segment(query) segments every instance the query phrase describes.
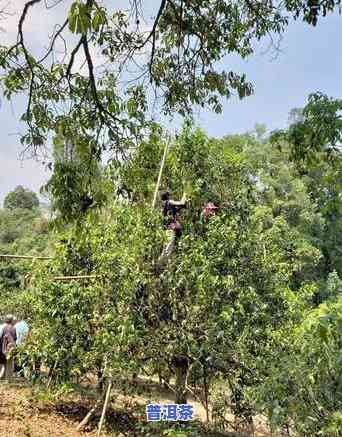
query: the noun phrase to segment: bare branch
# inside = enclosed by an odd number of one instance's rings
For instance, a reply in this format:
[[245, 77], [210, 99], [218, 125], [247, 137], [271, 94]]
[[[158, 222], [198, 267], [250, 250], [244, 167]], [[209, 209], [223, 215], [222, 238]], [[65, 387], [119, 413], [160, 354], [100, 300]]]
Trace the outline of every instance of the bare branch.
[[82, 36], [73, 50], [72, 50], [70, 59], [67, 70], [66, 75], [66, 77], [68, 77], [70, 76], [74, 61], [76, 55], [82, 45], [83, 40], [83, 36]]
[[54, 4], [49, 5], [47, 0], [44, 1], [45, 3], [46, 10], [47, 8], [48, 10], [53, 8], [57, 6], [59, 4], [63, 2], [65, 0], [56, 0], [52, 3]]
[[49, 50], [47, 52], [44, 57], [39, 60], [38, 63], [40, 63], [44, 62], [51, 53], [53, 51], [54, 45], [58, 37], [59, 37], [66, 27], [68, 23], [68, 19], [67, 18], [63, 24], [53, 36], [51, 41]]
[[160, 18], [166, 6], [168, 0], [162, 0], [161, 4], [156, 17], [151, 31], [145, 41], [137, 48], [140, 49], [145, 46], [148, 41], [152, 38], [153, 38], [153, 46], [155, 45], [156, 31]]
[[85, 34], [81, 39], [88, 67], [89, 74], [89, 78], [93, 94], [93, 96], [97, 105], [101, 108], [101, 104], [99, 100], [98, 93], [97, 94], [96, 82], [94, 74], [94, 69], [92, 59], [89, 50], [88, 42]]
[[24, 41], [23, 30], [23, 25], [27, 15], [29, 8], [35, 5], [36, 4], [41, 2], [41, 0], [29, 0], [25, 5], [21, 16], [19, 21], [18, 28], [19, 40], [19, 44], [23, 45]]
[[18, 39], [17, 43], [8, 50], [7, 55], [8, 57], [11, 52], [21, 46], [23, 50], [24, 56], [31, 73], [28, 102], [26, 111], [27, 119], [28, 124], [30, 125], [29, 119], [31, 106], [35, 75], [33, 66], [27, 49], [24, 42], [23, 26], [29, 9], [36, 4], [41, 2], [41, 0], [29, 0], [25, 5], [22, 13], [19, 20], [18, 27]]

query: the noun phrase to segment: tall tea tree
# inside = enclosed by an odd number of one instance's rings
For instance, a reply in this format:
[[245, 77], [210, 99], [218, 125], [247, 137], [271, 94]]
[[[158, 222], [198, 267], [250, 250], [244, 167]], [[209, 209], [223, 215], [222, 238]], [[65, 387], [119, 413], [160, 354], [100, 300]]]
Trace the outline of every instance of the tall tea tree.
[[[244, 387], [256, 384], [260, 377], [261, 361], [266, 361], [272, 354], [272, 335], [284, 324], [297, 319], [311, 287], [292, 289], [292, 271], [299, 261], [296, 253], [289, 259], [285, 242], [291, 228], [282, 217], [276, 218], [271, 228], [265, 226], [265, 218], [256, 211], [255, 191], [249, 180], [249, 170], [239, 153], [219, 142], [209, 140], [203, 132], [186, 127], [170, 149], [161, 188], [170, 188], [178, 197], [185, 191], [190, 202], [181, 219], [183, 232], [176, 251], [165, 268], [160, 270], [157, 262], [167, 238], [159, 212], [150, 209], [156, 173], [150, 169], [158, 165], [163, 147], [156, 137], [144, 143], [129, 165], [120, 169], [121, 189], [131, 194], [128, 201], [118, 200], [112, 211], [93, 221], [88, 215], [83, 227], [73, 226], [60, 238], [54, 264], [37, 273], [34, 292], [26, 297], [36, 321], [32, 339], [38, 341], [34, 352], [54, 359], [57, 375], [64, 379], [85, 375], [99, 367], [111, 372], [151, 368], [170, 368], [176, 376], [176, 401], [186, 401], [187, 386], [195, 379], [208, 385], [218, 374], [225, 375], [231, 388], [231, 403], [236, 413], [250, 418], [254, 411], [244, 401]], [[81, 273], [98, 275], [96, 282], [79, 285], [54, 283], [52, 279], [58, 272], [69, 275]], [[201, 214], [201, 208], [209, 199], [221, 207], [219, 214], [206, 220]]]

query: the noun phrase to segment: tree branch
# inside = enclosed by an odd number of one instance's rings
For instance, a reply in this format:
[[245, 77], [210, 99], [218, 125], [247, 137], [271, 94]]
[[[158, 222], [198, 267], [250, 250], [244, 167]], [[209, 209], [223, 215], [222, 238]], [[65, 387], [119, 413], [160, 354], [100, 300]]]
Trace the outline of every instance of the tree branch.
[[41, 2], [41, 0], [29, 0], [25, 5], [21, 16], [19, 21], [18, 28], [18, 33], [20, 38], [18, 43], [22, 45], [23, 45], [24, 41], [23, 32], [23, 25], [27, 15], [29, 8], [35, 5], [36, 4]]
[[21, 46], [27, 65], [30, 70], [31, 74], [29, 89], [29, 94], [27, 107], [26, 112], [27, 122], [30, 127], [30, 111], [32, 99], [34, 83], [35, 75], [33, 66], [27, 49], [24, 42], [23, 26], [29, 9], [36, 4], [41, 2], [41, 0], [29, 0], [25, 5], [22, 13], [19, 20], [18, 27], [18, 39], [16, 44], [9, 48], [7, 52], [7, 58], [11, 53], [11, 52]]
[[160, 18], [166, 6], [168, 0], [162, 0], [161, 4], [156, 17], [151, 31], [148, 36], [145, 40], [138, 48], [139, 49], [145, 46], [146, 44], [151, 38], [152, 36], [155, 40], [156, 27], [157, 28]]
[[101, 102], [100, 102], [97, 90], [93, 64], [89, 49], [88, 42], [85, 34], [83, 37], [81, 38], [84, 51], [88, 68], [89, 74], [89, 78], [92, 91], [95, 102], [100, 112], [100, 116], [102, 119], [102, 113], [105, 112]]
[[66, 73], [66, 77], [67, 79], [69, 75], [70, 77], [72, 67], [74, 62], [75, 57], [77, 53], [82, 45], [83, 40], [83, 36], [82, 36], [73, 50], [72, 50], [70, 59]]
[[97, 89], [96, 85], [96, 81], [94, 73], [94, 68], [87, 40], [86, 35], [83, 35], [81, 39], [81, 43], [83, 47], [85, 55], [88, 68], [90, 84], [96, 107], [99, 111], [99, 115], [103, 124], [108, 125], [105, 120], [104, 115], [105, 114], [117, 123], [118, 119], [105, 108], [100, 100]]
[[41, 62], [45, 61], [52, 51], [57, 38], [59, 37], [64, 30], [68, 23], [68, 19], [66, 19], [66, 20], [53, 37], [51, 41], [49, 50], [47, 52], [44, 57], [39, 60], [38, 63], [43, 63]]

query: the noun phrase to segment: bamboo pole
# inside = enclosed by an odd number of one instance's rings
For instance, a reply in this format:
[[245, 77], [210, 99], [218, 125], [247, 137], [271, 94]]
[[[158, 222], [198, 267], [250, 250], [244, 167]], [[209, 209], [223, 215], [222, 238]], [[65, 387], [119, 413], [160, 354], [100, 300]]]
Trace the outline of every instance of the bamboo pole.
[[70, 280], [87, 279], [93, 279], [101, 277], [98, 275], [76, 275], [74, 276], [61, 276], [53, 277], [52, 280], [57, 281]]
[[52, 369], [50, 369], [49, 375], [47, 383], [47, 389], [50, 389], [51, 384], [52, 384], [54, 373], [56, 369], [58, 364], [58, 360], [55, 360], [54, 365]]
[[98, 399], [93, 407], [87, 414], [84, 418], [79, 424], [76, 429], [79, 431], [80, 430], [86, 426], [98, 408], [102, 400], [102, 397]]
[[167, 139], [165, 146], [163, 155], [161, 163], [160, 169], [156, 186], [153, 200], [152, 205], [152, 209], [156, 208], [155, 207], [156, 202], [159, 189], [161, 181], [161, 179], [165, 163], [170, 141], [170, 135]]
[[4, 254], [0, 254], [0, 259], [32, 259], [45, 260], [49, 260], [53, 258], [51, 257], [36, 256], [20, 255], [14, 255]]
[[112, 387], [112, 379], [110, 379], [108, 386], [105, 400], [103, 408], [98, 430], [97, 437], [100, 437], [102, 428], [105, 418], [106, 412], [110, 398], [111, 391]]
[[204, 399], [206, 415], [206, 422], [209, 423], [209, 401], [208, 403], [209, 392], [207, 376], [207, 369], [205, 365], [203, 369], [204, 371]]

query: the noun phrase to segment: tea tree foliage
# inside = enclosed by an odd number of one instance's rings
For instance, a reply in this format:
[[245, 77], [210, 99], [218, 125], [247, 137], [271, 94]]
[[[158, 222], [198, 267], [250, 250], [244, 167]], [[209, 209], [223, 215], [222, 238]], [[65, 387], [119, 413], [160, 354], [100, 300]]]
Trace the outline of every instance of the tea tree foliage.
[[[32, 208], [23, 207], [23, 205], [31, 205], [31, 198], [38, 200], [37, 194], [30, 192], [27, 200], [26, 195], [27, 191], [19, 190], [20, 195], [18, 200], [16, 195], [11, 198], [11, 194], [15, 194], [19, 191], [17, 189], [7, 194], [6, 198], [11, 200], [10, 204], [11, 208], [5, 208], [0, 209], [0, 254], [7, 254], [34, 255], [43, 255], [48, 253], [50, 248], [49, 243], [52, 239], [51, 231], [48, 218], [46, 217], [42, 208]], [[19, 317], [23, 307], [20, 303], [21, 297], [21, 292], [25, 291], [26, 286], [25, 277], [30, 271], [31, 267], [31, 261], [1, 259], [0, 264], [0, 292], [1, 296], [0, 309], [0, 316], [9, 313], [16, 313]], [[24, 193], [24, 200], [21, 198]], [[16, 204], [17, 208], [12, 208]]]
[[292, 121], [287, 131], [275, 131], [270, 139], [274, 142], [280, 144], [281, 139], [287, 140], [292, 146], [292, 156], [293, 160], [309, 165], [320, 161], [319, 156], [325, 156], [329, 161], [341, 159], [342, 121], [342, 100], [331, 98], [324, 94], [318, 92], [310, 95], [307, 104], [303, 109], [292, 112]]
[[[18, 17], [17, 43], [0, 45], [1, 80], [4, 98], [11, 100], [18, 95], [25, 95], [27, 104], [20, 120], [27, 125], [21, 139], [25, 155], [42, 157], [54, 174], [46, 190], [54, 197], [55, 210], [67, 220], [73, 220], [90, 207], [94, 209], [105, 203], [100, 187], [102, 183], [97, 170], [103, 159], [118, 163], [128, 160], [136, 147], [156, 129], [152, 119], [156, 110], [163, 114], [189, 116], [196, 106], [208, 107], [220, 113], [222, 99], [237, 95], [242, 98], [253, 93], [253, 87], [244, 73], [221, 69], [220, 63], [227, 55], [237, 55], [245, 58], [252, 54], [257, 42], [269, 37], [275, 49], [275, 39], [283, 33], [291, 20], [301, 19], [314, 27], [320, 19], [340, 6], [340, 1], [238, 1], [215, 0], [209, 3], [202, 0], [163, 0], [150, 9], [136, 1], [128, 2], [126, 7], [114, 8], [111, 2], [98, 2], [94, 0], [57, 1], [50, 4], [41, 0], [30, 0], [23, 3]], [[64, 6], [64, 15], [54, 28], [49, 41], [33, 47], [25, 27], [28, 20], [40, 14], [45, 7], [51, 15], [60, 6]], [[50, 154], [52, 148], [60, 150], [66, 148], [78, 157], [74, 162], [72, 157], [56, 163], [55, 156]], [[6, 11], [2, 9], [2, 22], [6, 25]], [[69, 209], [65, 192], [70, 194], [70, 205]], [[76, 176], [72, 182], [67, 175]]]
[[289, 157], [301, 175], [303, 181], [322, 216], [325, 221], [324, 234], [320, 239], [324, 255], [322, 267], [327, 275], [335, 269], [341, 274], [340, 253], [341, 218], [342, 162], [341, 137], [342, 129], [341, 118], [342, 100], [331, 98], [321, 93], [316, 93], [309, 96], [307, 105], [299, 112], [297, 110], [297, 117], [287, 130], [275, 132], [271, 135], [271, 142], [282, 150], [289, 147], [290, 153]]
[[[19, 303], [32, 325], [32, 336], [26, 351], [32, 362], [39, 359], [54, 370], [55, 383], [80, 381], [98, 372], [108, 375], [129, 375], [133, 372], [176, 376], [176, 401], [185, 401], [188, 386], [192, 389], [207, 387], [216, 424], [223, 426], [226, 409], [248, 422], [254, 414], [265, 414], [274, 429], [290, 426], [300, 435], [335, 435], [340, 425], [339, 325], [337, 316], [339, 310], [341, 254], [337, 245], [341, 215], [339, 203], [339, 155], [329, 162], [324, 154], [318, 154], [305, 173], [293, 158], [291, 142], [281, 139], [281, 150], [268, 140], [266, 131], [259, 126], [255, 133], [212, 139], [188, 121], [177, 137], [172, 139], [166, 161], [160, 190], [169, 189], [174, 198], [188, 197], [187, 206], [181, 216], [182, 234], [176, 250], [163, 270], [158, 267], [158, 260], [168, 236], [158, 207], [151, 207], [160, 161], [165, 145], [165, 135], [157, 125], [127, 160], [113, 161], [107, 166], [93, 165], [93, 182], [103, 203], [80, 214], [72, 205], [80, 205], [78, 196], [68, 207], [66, 192], [64, 206], [55, 204], [61, 220], [59, 228], [49, 237], [54, 240], [53, 261], [34, 266], [30, 288], [20, 295]], [[55, 147], [56, 161], [82, 170], [82, 161], [76, 150]], [[217, 215], [205, 219], [201, 214], [202, 206], [211, 200], [220, 207]], [[54, 277], [64, 275], [96, 275], [95, 279], [68, 282], [54, 281]]]
[[[186, 381], [214, 381], [220, 377], [229, 382], [231, 407], [236, 414], [249, 419], [260, 407], [265, 414], [267, 409], [254, 401], [256, 391], [264, 400], [267, 394], [260, 382], [269, 376], [269, 364], [274, 354], [286, 347], [282, 340], [283, 336], [291, 337], [307, 312], [314, 306], [317, 293], [321, 293], [323, 276], [319, 266], [324, 257], [321, 238], [324, 233], [325, 221], [306, 185], [290, 160], [290, 148], [282, 153], [267, 142], [261, 143], [252, 135], [229, 137], [219, 140], [209, 139], [204, 132], [187, 124], [171, 145], [166, 164], [161, 189], [169, 188], [175, 196], [187, 195], [189, 205], [181, 218], [183, 233], [175, 254], [163, 271], [158, 270], [157, 261], [166, 241], [166, 235], [159, 211], [150, 209], [163, 146], [159, 134], [153, 134], [141, 144], [130, 161], [111, 168], [108, 174], [118, 195], [102, 212], [87, 214], [59, 234], [53, 263], [38, 269], [34, 275], [31, 290], [26, 293], [24, 299], [34, 321], [34, 332], [30, 350], [32, 357], [41, 356], [55, 371], [59, 382], [83, 378], [89, 373], [100, 369], [110, 374], [160, 370], [162, 374], [171, 370], [178, 376], [179, 396], [184, 395]], [[96, 274], [98, 279], [81, 283], [62, 283], [47, 279], [55, 275]], [[207, 220], [201, 216], [201, 207], [210, 199], [220, 206], [219, 214]], [[254, 398], [248, 398], [248, 390], [253, 390]]]
[[[33, 327], [27, 351], [32, 362], [39, 358], [55, 373], [55, 383], [79, 381], [99, 371], [108, 376], [137, 372], [173, 373], [176, 379], [176, 401], [185, 401], [188, 387], [196, 381], [213, 399], [215, 382], [223, 380], [227, 387], [221, 401], [236, 415], [249, 422], [254, 414], [266, 414], [273, 428], [291, 427], [300, 435], [338, 435], [341, 428], [340, 317], [341, 217], [340, 101], [318, 93], [311, 95], [307, 106], [296, 115], [288, 129], [273, 136], [271, 142], [260, 127], [255, 134], [214, 139], [187, 123], [178, 137], [172, 139], [160, 189], [168, 189], [179, 199], [185, 192], [189, 203], [181, 218], [183, 234], [164, 271], [158, 268], [157, 260], [168, 238], [159, 212], [151, 204], [165, 139], [164, 134], [151, 115], [153, 104], [162, 114], [188, 116], [199, 105], [221, 112], [221, 98], [250, 96], [254, 89], [242, 72], [220, 71], [220, 63], [226, 55], [250, 56], [257, 41], [282, 34], [292, 19], [302, 19], [311, 26], [340, 5], [340, 1], [243, 1], [161, 0], [145, 30], [142, 10], [137, 2], [130, 3], [131, 13], [91, 0], [70, 2], [60, 25], [55, 28], [48, 49], [31, 49], [24, 25], [30, 15], [39, 13], [45, 4], [40, 0], [24, 1], [18, 23], [18, 42], [0, 47], [1, 80], [7, 100], [24, 93], [28, 101], [21, 120], [28, 126], [21, 139], [26, 153], [37, 157], [51, 147], [53, 154], [46, 162], [55, 171], [45, 189], [50, 195], [60, 227], [51, 237], [55, 242], [53, 262], [33, 267], [31, 286], [21, 294], [19, 302]], [[96, 274], [96, 280], [65, 283], [52, 280], [56, 275]], [[220, 206], [218, 214], [205, 220], [200, 208], [210, 200]], [[103, 68], [97, 69], [96, 51], [101, 53]], [[8, 282], [6, 290], [19, 285]], [[58, 55], [63, 40], [63, 53]]]
[[[287, 345], [272, 364], [272, 368], [259, 389], [259, 400], [268, 411], [274, 428], [291, 422], [295, 432], [299, 435], [308, 436], [317, 435], [335, 436], [339, 435], [342, 428], [341, 415], [341, 388], [342, 380], [340, 368], [341, 354], [341, 281], [338, 283], [339, 297], [322, 304], [316, 309], [308, 313], [301, 324], [292, 332], [287, 341], [283, 339], [283, 345]], [[296, 356], [295, 363], [290, 357]]]

